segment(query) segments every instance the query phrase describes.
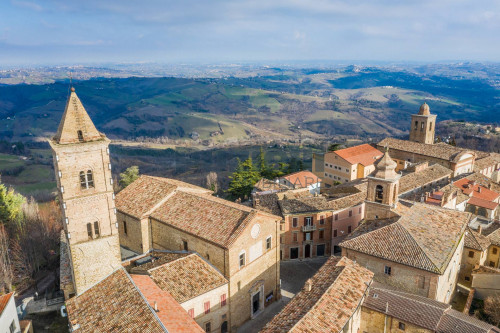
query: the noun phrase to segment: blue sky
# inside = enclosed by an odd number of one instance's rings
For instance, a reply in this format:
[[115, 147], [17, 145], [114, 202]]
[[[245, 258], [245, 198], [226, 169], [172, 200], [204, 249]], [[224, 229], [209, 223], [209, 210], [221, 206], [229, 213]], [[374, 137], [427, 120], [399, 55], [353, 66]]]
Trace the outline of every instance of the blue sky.
[[317, 60], [441, 61], [449, 60], [500, 61], [500, 1], [496, 0], [373, 0], [369, 1], [351, 0], [340, 1], [318, 0], [311, 1], [289, 0], [220, 1], [212, 0], [79, 0], [2, 0], [0, 4], [0, 65], [30, 64], [67, 64], [117, 62], [218, 62]]

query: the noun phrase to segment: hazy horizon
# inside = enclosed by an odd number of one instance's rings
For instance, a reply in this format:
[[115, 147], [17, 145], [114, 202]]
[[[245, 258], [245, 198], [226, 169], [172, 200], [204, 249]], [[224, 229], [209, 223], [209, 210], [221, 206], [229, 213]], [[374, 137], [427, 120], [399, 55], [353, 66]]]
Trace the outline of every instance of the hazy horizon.
[[478, 3], [462, 1], [421, 1], [417, 3], [396, 2], [388, 0], [354, 3], [345, 0], [339, 1], [319, 0], [312, 2], [293, 0], [239, 2], [227, 1], [185, 1], [181, 2], [153, 0], [144, 2], [110, 0], [100, 1], [71, 2], [59, 0], [11, 0], [0, 3], [0, 66], [27, 66], [91, 64], [152, 63], [172, 64], [187, 63], [205, 64], [315, 62], [345, 62], [356, 63], [385, 62], [391, 63], [500, 62], [500, 3], [493, 0]]

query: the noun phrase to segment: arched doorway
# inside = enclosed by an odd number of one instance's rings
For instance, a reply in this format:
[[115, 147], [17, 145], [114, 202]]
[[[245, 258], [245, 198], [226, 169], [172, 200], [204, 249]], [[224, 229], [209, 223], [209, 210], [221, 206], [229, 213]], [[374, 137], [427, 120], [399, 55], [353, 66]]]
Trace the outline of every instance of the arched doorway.
[[227, 333], [228, 331], [228, 322], [226, 321], [224, 321], [221, 326], [221, 333]]
[[304, 250], [304, 257], [307, 258], [311, 257], [311, 246], [310, 244], [306, 244]]

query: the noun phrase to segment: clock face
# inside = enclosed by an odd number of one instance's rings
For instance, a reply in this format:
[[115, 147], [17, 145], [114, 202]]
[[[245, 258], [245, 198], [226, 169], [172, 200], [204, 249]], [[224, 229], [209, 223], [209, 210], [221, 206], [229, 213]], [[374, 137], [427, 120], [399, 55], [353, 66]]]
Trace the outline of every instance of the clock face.
[[259, 235], [260, 233], [260, 229], [261, 229], [259, 224], [255, 224], [252, 228], [251, 230], [251, 234], [252, 238], [256, 239]]

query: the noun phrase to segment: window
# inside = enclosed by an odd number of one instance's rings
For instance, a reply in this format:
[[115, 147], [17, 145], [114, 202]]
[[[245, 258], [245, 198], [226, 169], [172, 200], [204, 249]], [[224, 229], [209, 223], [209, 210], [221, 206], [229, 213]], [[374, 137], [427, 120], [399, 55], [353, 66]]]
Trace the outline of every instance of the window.
[[383, 197], [383, 187], [381, 185], [377, 185], [376, 187], [375, 194], [375, 202], [377, 202], [382, 203]]
[[405, 330], [405, 324], [401, 322], [399, 322], [398, 328], [401, 330]]
[[207, 260], [210, 260], [210, 256], [207, 252], [206, 255]]
[[348, 233], [349, 235], [352, 231], [352, 226], [349, 225], [348, 228]]
[[9, 328], [10, 332], [10, 333], [14, 333], [16, 330], [16, 328], [15, 321], [13, 320]]
[[391, 275], [391, 267], [389, 266], [385, 266], [384, 269], [384, 273], [387, 275]]
[[497, 254], [498, 250], [496, 247], [493, 247], [492, 250], [492, 254], [495, 255]]
[[127, 226], [126, 221], [123, 221], [124, 234], [127, 235]]
[[85, 173], [84, 171], [81, 171], [79, 174], [81, 189], [87, 189], [92, 188], [94, 187], [93, 174], [91, 170], [89, 170]]
[[183, 247], [184, 251], [188, 251], [188, 242], [187, 241], [183, 241]]
[[349, 172], [349, 169], [346, 169], [346, 172]]
[[207, 322], [206, 324], [205, 322], [205, 332], [211, 332], [211, 322]]
[[337, 230], [336, 228], [333, 232], [333, 237], [337, 237]]
[[240, 268], [244, 266], [245, 266], [245, 252], [244, 252], [240, 254], [239, 257], [239, 264]]
[[77, 133], [77, 137], [78, 135], [79, 142], [83, 142], [84, 141], [83, 134], [81, 130], [78, 130]]
[[87, 228], [88, 238], [91, 239], [93, 238], [92, 228], [92, 224], [91, 223], [87, 223]]
[[94, 222], [94, 234], [97, 239], [100, 235], [99, 224], [96, 220], [96, 222]]
[[296, 217], [295, 216], [292, 220], [292, 227], [295, 227], [293, 228], [297, 227], [298, 223], [298, 218]]
[[468, 276], [466, 276], [464, 277], [465, 281], [470, 281], [470, 277]]
[[324, 229], [320, 229], [319, 232], [319, 238], [322, 239], [324, 238]]
[[495, 265], [496, 264], [492, 261], [490, 261], [489, 264], [490, 267], [494, 267]]
[[418, 128], [418, 121], [415, 121], [415, 125], [414, 129], [417, 130]]
[[221, 295], [221, 299], [220, 304], [221, 302], [221, 307], [226, 305], [227, 301], [226, 298], [226, 294], [222, 294], [224, 295]]
[[469, 256], [470, 258], [474, 258], [474, 251], [469, 251], [468, 257]]
[[291, 235], [293, 235], [293, 242], [297, 242], [298, 240], [298, 234], [299, 233], [295, 232]]
[[266, 250], [267, 250], [271, 249], [272, 245], [272, 240], [271, 236], [270, 236], [266, 238]]
[[349, 210], [349, 217], [352, 217], [353, 213], [352, 210]]
[[204, 303], [204, 313], [206, 314], [210, 313], [210, 301], [208, 301]]
[[188, 310], [188, 315], [192, 318], [194, 318], [194, 308], [192, 308]]
[[325, 221], [325, 217], [324, 216], [320, 216], [320, 220], [319, 221], [320, 225], [324, 225]]
[[425, 130], [424, 129], [424, 125], [425, 125], [423, 121], [421, 124], [421, 131]]
[[312, 224], [312, 217], [305, 217], [304, 222], [304, 226], [311, 226]]
[[335, 214], [334, 220], [337, 221], [339, 216], [338, 214]]

